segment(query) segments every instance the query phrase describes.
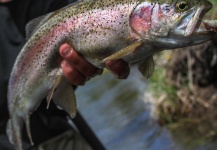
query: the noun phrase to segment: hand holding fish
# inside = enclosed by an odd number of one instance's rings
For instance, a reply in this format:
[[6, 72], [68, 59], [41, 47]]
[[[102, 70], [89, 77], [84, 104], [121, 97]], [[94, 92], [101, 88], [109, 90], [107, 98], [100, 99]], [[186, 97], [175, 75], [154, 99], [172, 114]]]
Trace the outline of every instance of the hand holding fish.
[[59, 50], [60, 54], [63, 58], [62, 62], [61, 63], [61, 67], [63, 71], [63, 73], [70, 83], [77, 86], [79, 85], [83, 85], [85, 82], [85, 81], [94, 76], [102, 73], [102, 70], [97, 68], [86, 61], [82, 56], [75, 52], [71, 46], [67, 44], [63, 44], [60, 48]]
[[[198, 29], [204, 14], [212, 8], [212, 4], [206, 0], [199, 0], [195, 1], [185, 0], [155, 0], [151, 1], [143, 0], [89, 0], [69, 5], [59, 10], [40, 17], [33, 20], [27, 24], [26, 31], [28, 40], [19, 54], [12, 70], [8, 87], [8, 106], [10, 117], [7, 126], [7, 134], [10, 140], [15, 146], [17, 150], [22, 150], [22, 128], [25, 124], [27, 133], [32, 145], [33, 143], [30, 128], [30, 115], [37, 109], [44, 98], [47, 98], [48, 107], [51, 100], [58, 106], [62, 108], [73, 118], [76, 114], [76, 100], [74, 90], [70, 84], [83, 84], [85, 80], [100, 72], [98, 68], [107, 68], [119, 78], [126, 78], [129, 72], [129, 67], [124, 63], [137, 63], [139, 70], [146, 79], [154, 72], [154, 66], [153, 55], [163, 50], [173, 49], [200, 44], [213, 38], [216, 32]], [[69, 43], [82, 57], [69, 48], [68, 55], [66, 50], [70, 47], [62, 43]], [[81, 60], [83, 56], [90, 64]], [[215, 27], [216, 24], [208, 23], [209, 26]], [[76, 80], [76, 83], [69, 83], [68, 80], [72, 81]], [[120, 68], [122, 68], [125, 73], [121, 72]], [[78, 73], [72, 73], [73, 69]], [[60, 65], [62, 57], [64, 58]], [[81, 75], [80, 79], [77, 77]]]
[[[70, 83], [77, 86], [85, 84], [86, 81], [91, 78], [97, 75], [101, 75], [103, 70], [96, 67], [91, 64], [85, 60], [85, 58], [77, 53], [73, 49], [70, 45], [66, 44], [64, 44], [60, 47], [59, 51], [62, 57], [63, 57], [63, 61], [61, 63], [61, 67], [63, 71], [63, 73]], [[118, 60], [114, 61], [110, 61], [106, 62], [106, 65], [109, 71], [110, 70], [117, 78], [122, 79], [127, 78], [128, 75], [130, 70], [128, 64], [125, 62], [121, 60]]]

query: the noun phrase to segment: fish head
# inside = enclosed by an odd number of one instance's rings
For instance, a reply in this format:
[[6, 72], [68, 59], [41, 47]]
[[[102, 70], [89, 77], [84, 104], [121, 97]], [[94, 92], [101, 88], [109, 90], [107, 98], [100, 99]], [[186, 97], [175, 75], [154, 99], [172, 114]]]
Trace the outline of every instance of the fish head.
[[206, 0], [162, 0], [154, 1], [156, 0], [144, 1], [146, 0], [140, 2], [131, 14], [130, 23], [133, 32], [140, 36], [144, 40], [154, 41], [159, 44], [162, 48], [176, 48], [198, 44], [206, 41], [211, 39], [216, 33], [209, 31], [205, 29], [200, 28], [201, 21], [205, 14], [212, 8], [212, 4]]

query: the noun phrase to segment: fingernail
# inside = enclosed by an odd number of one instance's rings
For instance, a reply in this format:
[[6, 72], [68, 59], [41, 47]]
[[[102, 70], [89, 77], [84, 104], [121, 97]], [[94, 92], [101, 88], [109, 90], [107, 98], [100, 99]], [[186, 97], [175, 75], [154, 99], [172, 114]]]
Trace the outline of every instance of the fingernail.
[[67, 49], [63, 50], [63, 54], [62, 52], [63, 56], [67, 56], [72, 53], [72, 49], [70, 48], [65, 48]]

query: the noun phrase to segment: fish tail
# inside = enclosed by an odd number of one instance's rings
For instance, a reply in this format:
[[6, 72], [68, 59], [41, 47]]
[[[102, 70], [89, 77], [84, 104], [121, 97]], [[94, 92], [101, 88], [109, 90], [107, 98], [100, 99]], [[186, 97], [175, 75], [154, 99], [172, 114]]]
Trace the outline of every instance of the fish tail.
[[13, 117], [13, 118], [8, 120], [7, 126], [7, 130], [6, 131], [9, 138], [10, 143], [14, 145], [15, 145], [16, 150], [22, 150], [22, 144], [21, 129], [23, 125], [23, 119], [17, 116], [18, 117]]

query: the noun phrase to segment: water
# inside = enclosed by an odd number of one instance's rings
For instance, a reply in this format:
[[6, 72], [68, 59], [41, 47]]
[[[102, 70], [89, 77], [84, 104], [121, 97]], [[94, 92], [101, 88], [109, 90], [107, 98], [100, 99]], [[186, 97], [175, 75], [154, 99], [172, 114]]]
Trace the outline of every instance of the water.
[[[144, 99], [143, 96], [146, 89], [146, 82], [142, 76], [139, 73], [135, 67], [131, 71], [130, 77], [126, 80], [118, 80], [114, 78], [114, 76], [109, 73], [106, 73], [101, 76], [95, 78], [90, 81], [83, 87], [79, 88], [76, 92], [77, 98], [78, 108], [83, 116], [107, 149], [116, 150], [183, 150], [188, 149], [186, 145], [182, 145], [178, 140], [175, 140], [174, 135], [171, 135], [171, 132], [165, 127], [160, 127], [150, 116], [150, 111], [148, 105], [144, 103]], [[199, 149], [201, 150], [212, 149], [217, 146], [199, 146], [195, 148], [189, 148], [192, 149]]]

